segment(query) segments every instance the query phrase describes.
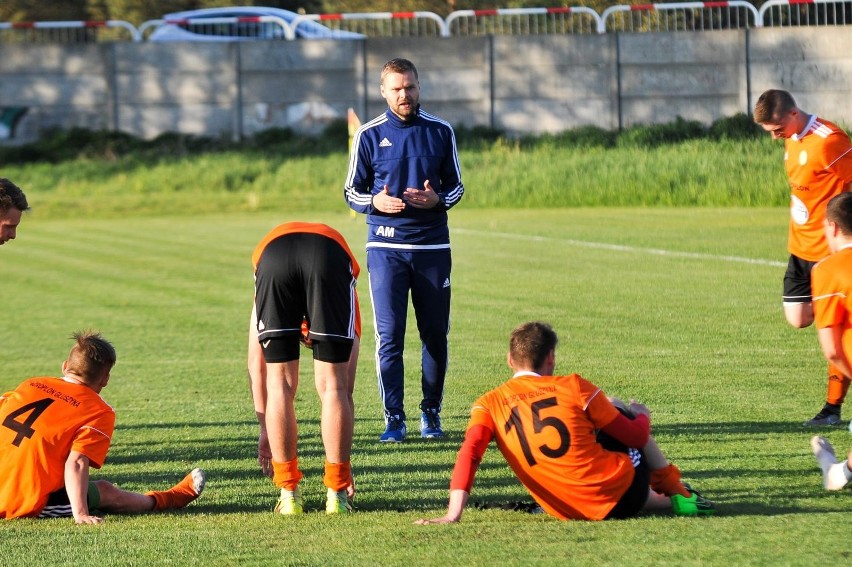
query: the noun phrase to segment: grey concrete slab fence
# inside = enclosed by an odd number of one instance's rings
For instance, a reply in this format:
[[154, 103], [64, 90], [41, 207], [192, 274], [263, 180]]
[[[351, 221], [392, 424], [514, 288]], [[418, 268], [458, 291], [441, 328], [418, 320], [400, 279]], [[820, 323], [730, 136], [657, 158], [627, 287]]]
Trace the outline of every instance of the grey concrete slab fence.
[[330, 40], [209, 43], [110, 42], [85, 44], [0, 44], [0, 144], [34, 141], [44, 129], [55, 127], [118, 130], [149, 139], [167, 131], [240, 140], [265, 129], [287, 127], [303, 133], [317, 132], [353, 108], [363, 122], [384, 110], [378, 87], [380, 66], [390, 57], [409, 57], [419, 67], [423, 107], [459, 126], [488, 126], [516, 135], [559, 132], [590, 124], [613, 130], [639, 124], [667, 123], [679, 117], [708, 123], [738, 113], [749, 113], [758, 95], [769, 87], [790, 90], [802, 107], [849, 126], [852, 121], [852, 25], [695, 31], [554, 35], [493, 35], [477, 37], [398, 37], [343, 41]]

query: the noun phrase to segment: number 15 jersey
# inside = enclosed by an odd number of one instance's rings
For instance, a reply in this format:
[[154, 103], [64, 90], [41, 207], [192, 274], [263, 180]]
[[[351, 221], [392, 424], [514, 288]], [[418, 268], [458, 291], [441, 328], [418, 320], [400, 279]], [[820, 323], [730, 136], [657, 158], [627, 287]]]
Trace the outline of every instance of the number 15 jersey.
[[479, 398], [472, 407], [469, 428], [479, 424], [491, 430], [499, 449], [518, 478], [540, 506], [551, 515], [563, 519], [580, 519], [597, 520], [605, 518], [631, 484], [634, 476], [633, 466], [627, 454], [607, 451], [596, 440], [596, 430], [609, 425], [618, 415], [618, 411], [599, 388], [576, 374], [568, 376], [543, 376], [521, 373]]
[[95, 391], [84, 385], [52, 377], [40, 377], [26, 380], [13, 391], [5, 393], [0, 399], [0, 491], [0, 518], [32, 517], [38, 515], [46, 503], [49, 494], [64, 487], [64, 473], [65, 463], [72, 449], [89, 457], [91, 467], [100, 468], [106, 457], [115, 425], [115, 411]]

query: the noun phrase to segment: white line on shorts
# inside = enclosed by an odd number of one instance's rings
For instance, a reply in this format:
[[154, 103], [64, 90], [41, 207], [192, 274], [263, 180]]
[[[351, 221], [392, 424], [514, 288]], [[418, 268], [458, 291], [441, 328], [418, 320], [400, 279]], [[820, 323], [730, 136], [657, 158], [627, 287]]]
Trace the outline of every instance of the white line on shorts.
[[678, 251], [622, 245], [549, 237], [490, 231], [484, 231], [472, 229], [456, 228], [452, 232], [482, 236], [491, 236], [536, 242], [556, 242], [574, 246], [623, 252], [640, 253], [663, 256], [707, 260], [711, 260], [777, 267], [787, 267], [786, 262], [726, 255]]

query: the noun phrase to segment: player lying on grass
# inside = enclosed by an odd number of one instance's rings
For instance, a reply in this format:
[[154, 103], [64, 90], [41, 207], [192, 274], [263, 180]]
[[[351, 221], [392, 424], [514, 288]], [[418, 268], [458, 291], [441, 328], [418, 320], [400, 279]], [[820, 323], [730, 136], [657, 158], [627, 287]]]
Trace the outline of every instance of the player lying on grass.
[[554, 376], [557, 335], [547, 323], [529, 322], [516, 328], [511, 334], [508, 364], [514, 372], [513, 378], [483, 395], [474, 403], [464, 442], [459, 452], [450, 485], [449, 509], [443, 518], [417, 520], [419, 524], [459, 522], [469, 496], [476, 471], [489, 443], [493, 439], [514, 473], [545, 512], [559, 519], [599, 520], [632, 517], [643, 511], [673, 510], [676, 515], [693, 516], [715, 514], [714, 505], [681, 481], [679, 469], [668, 461], [650, 435], [649, 410], [635, 401], [627, 405], [606, 396], [601, 389], [576, 374]]
[[113, 346], [98, 333], [80, 332], [73, 335], [75, 342], [66, 361], [62, 363], [63, 378], [39, 377], [26, 380], [13, 391], [3, 394], [0, 399], [0, 518], [39, 517], [73, 517], [77, 524], [95, 524], [104, 521], [93, 511], [130, 514], [184, 507], [197, 498], [204, 488], [205, 476], [201, 469], [195, 469], [169, 490], [148, 492], [143, 494], [121, 490], [107, 480], [90, 481], [89, 467], [101, 468], [108, 452], [115, 423], [115, 411], [100, 397], [100, 392], [107, 384], [117, 357]]

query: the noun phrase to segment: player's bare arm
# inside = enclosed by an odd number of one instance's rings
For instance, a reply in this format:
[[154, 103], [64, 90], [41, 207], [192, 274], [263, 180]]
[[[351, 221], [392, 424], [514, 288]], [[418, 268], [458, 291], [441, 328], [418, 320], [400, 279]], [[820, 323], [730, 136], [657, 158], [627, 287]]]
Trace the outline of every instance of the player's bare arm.
[[88, 457], [76, 451], [71, 451], [65, 465], [64, 478], [66, 490], [71, 507], [73, 516], [76, 524], [98, 524], [104, 522], [102, 518], [90, 514], [87, 503], [87, 496], [89, 477], [89, 469], [90, 463]]
[[446, 515], [442, 517], [431, 519], [420, 519], [414, 522], [417, 525], [424, 525], [441, 524], [456, 523], [460, 521], [463, 511], [469, 497], [469, 493], [461, 489], [452, 489], [450, 493], [448, 510]]
[[272, 478], [271, 452], [265, 424], [266, 386], [266, 366], [257, 334], [257, 320], [256, 309], [253, 304], [250, 320], [248, 347], [248, 365], [249, 385], [260, 430], [258, 442], [258, 463], [264, 476]]

